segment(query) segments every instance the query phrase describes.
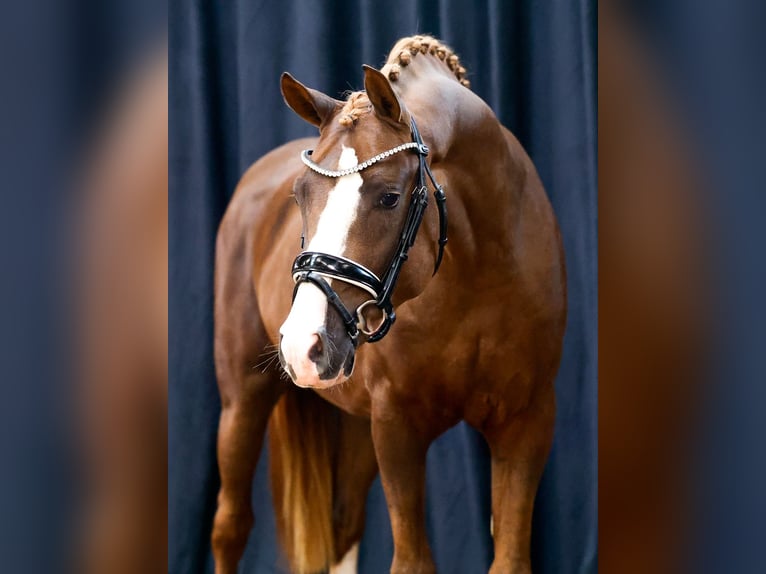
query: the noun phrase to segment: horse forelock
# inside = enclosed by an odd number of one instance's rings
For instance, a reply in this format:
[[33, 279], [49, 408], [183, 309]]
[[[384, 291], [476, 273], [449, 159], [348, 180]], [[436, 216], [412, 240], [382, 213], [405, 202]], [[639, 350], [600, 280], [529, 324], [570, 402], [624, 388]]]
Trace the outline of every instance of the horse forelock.
[[470, 81], [466, 78], [467, 70], [462, 65], [458, 56], [448, 45], [433, 37], [425, 35], [418, 35], [400, 39], [394, 46], [389, 54], [383, 71], [391, 82], [398, 82], [404, 68], [411, 64], [418, 58], [424, 57], [437, 59], [445, 64], [445, 73], [451, 75], [463, 86], [470, 88]]
[[338, 116], [338, 120], [339, 124], [345, 127], [351, 127], [356, 124], [357, 120], [364, 115], [370, 113], [373, 108], [371, 103], [365, 92], [357, 91], [359, 92], [351, 92]]

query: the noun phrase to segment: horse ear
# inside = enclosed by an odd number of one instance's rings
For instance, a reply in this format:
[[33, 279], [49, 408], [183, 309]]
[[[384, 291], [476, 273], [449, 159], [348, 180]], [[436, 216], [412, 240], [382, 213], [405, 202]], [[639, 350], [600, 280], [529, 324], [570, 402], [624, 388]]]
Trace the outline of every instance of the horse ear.
[[331, 117], [335, 111], [343, 103], [318, 91], [305, 86], [294, 78], [289, 73], [284, 72], [281, 77], [281, 91], [286, 104], [299, 116], [312, 125], [321, 128], [325, 121]]
[[394, 122], [408, 125], [408, 119], [405, 117], [406, 113], [403, 105], [394, 91], [392, 86], [384, 74], [368, 65], [363, 65], [365, 76], [364, 82], [366, 93], [376, 112], [381, 118], [388, 119]]

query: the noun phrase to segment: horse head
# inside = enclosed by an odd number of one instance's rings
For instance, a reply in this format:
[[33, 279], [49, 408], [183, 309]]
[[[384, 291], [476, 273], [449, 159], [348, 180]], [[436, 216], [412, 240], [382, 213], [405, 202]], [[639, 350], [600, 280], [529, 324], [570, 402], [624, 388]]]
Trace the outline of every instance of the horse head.
[[[344, 103], [303, 85], [287, 74], [282, 75], [281, 88], [286, 104], [302, 118], [320, 129], [316, 150], [308, 150], [302, 155], [307, 168], [294, 182], [294, 195], [302, 216], [306, 251], [297, 258], [292, 271], [296, 284], [291, 312], [280, 328], [280, 361], [297, 386], [324, 388], [343, 382], [352, 374], [357, 345], [382, 339], [395, 319], [393, 306], [421, 294], [441, 259], [432, 241], [414, 242], [428, 200], [425, 179], [427, 172], [434, 184], [442, 222], [441, 248], [447, 237], [443, 192], [435, 183], [425, 158], [428, 153], [412, 117], [384, 74], [365, 65], [365, 91], [352, 93]], [[431, 236], [437, 233], [434, 223]]]

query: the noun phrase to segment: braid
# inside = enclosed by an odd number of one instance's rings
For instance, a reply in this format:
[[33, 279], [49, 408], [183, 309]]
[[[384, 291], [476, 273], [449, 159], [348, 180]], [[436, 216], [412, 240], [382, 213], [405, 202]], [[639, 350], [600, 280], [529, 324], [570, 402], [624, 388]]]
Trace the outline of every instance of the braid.
[[418, 54], [431, 55], [444, 62], [460, 84], [469, 88], [471, 83], [466, 79], [467, 69], [461, 65], [459, 58], [449, 46], [430, 36], [419, 35], [402, 39], [396, 43], [386, 63], [389, 67], [387, 75], [390, 81], [395, 82], [399, 80], [402, 68], [408, 66]]
[[344, 127], [351, 127], [356, 124], [357, 120], [362, 116], [368, 113], [372, 110], [372, 105], [367, 95], [363, 92], [353, 92], [349, 95], [337, 121]]
[[[388, 68], [387, 77], [392, 82], [398, 82], [403, 69], [411, 64], [418, 55], [429, 55], [443, 62], [459, 83], [469, 89], [471, 83], [465, 77], [468, 71], [461, 64], [458, 56], [447, 45], [432, 37], [419, 35], [402, 39], [394, 47], [386, 64]], [[353, 127], [361, 117], [372, 111], [372, 105], [365, 92], [351, 92], [348, 97], [338, 117], [338, 122], [341, 126], [349, 128]]]

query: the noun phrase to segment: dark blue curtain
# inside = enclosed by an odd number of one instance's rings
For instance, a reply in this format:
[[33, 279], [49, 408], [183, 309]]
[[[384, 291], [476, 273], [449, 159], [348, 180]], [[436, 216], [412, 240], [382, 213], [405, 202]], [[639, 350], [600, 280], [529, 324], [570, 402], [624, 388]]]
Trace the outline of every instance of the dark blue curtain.
[[[170, 12], [170, 299], [169, 512], [169, 573], [212, 572], [209, 537], [218, 483], [215, 444], [219, 407], [212, 355], [212, 290], [213, 248], [217, 224], [240, 176], [252, 162], [280, 143], [315, 132], [285, 107], [279, 91], [279, 75], [286, 69], [306, 84], [337, 97], [346, 90], [362, 88], [361, 64], [380, 66], [396, 39], [417, 33], [430, 33], [449, 43], [461, 57], [474, 89], [519, 138], [535, 162], [559, 218], [565, 245], [569, 279], [569, 315], [563, 360], [557, 381], [558, 415], [554, 446], [539, 493], [534, 520], [533, 559], [536, 573], [595, 573], [597, 552], [597, 328], [596, 55], [595, 0], [521, 1], [393, 0], [387, 2], [286, 0], [278, 2], [234, 1], [173, 3]], [[486, 572], [493, 556], [489, 527], [489, 474], [487, 450], [480, 436], [462, 424], [440, 437], [428, 453], [428, 532], [440, 573], [468, 574]], [[256, 521], [240, 571], [249, 573], [281, 572], [267, 481], [268, 452], [264, 451], [253, 486]], [[387, 573], [393, 546], [384, 498], [379, 480], [369, 494], [366, 534], [361, 547], [360, 573]]]

